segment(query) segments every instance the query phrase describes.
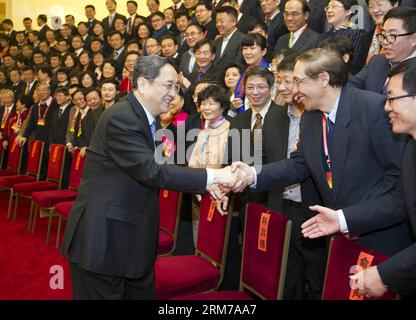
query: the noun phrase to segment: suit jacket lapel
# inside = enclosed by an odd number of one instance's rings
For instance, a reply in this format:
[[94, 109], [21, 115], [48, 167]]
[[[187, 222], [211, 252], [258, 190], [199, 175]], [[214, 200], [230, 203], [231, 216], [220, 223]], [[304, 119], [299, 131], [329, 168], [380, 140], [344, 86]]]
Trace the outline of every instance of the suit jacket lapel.
[[403, 180], [404, 196], [407, 210], [412, 229], [415, 236], [416, 236], [416, 200], [415, 196], [416, 188], [416, 174], [415, 170], [416, 156], [416, 141], [412, 139], [408, 143], [403, 156], [403, 161], [402, 172], [405, 174], [402, 174]]
[[350, 96], [347, 90], [343, 88], [341, 92], [341, 96], [339, 102], [336, 118], [334, 131], [332, 151], [332, 157], [331, 161], [333, 178], [333, 189], [335, 193], [335, 202], [339, 192], [340, 182], [341, 184], [345, 163], [346, 155], [348, 150], [350, 134], [348, 127], [351, 119], [350, 114]]
[[[315, 118], [312, 120], [314, 124], [313, 131], [309, 137], [309, 132], [304, 132], [302, 138], [301, 136], [303, 149], [310, 148], [312, 166], [316, 167], [318, 170], [311, 170], [311, 172], [318, 172], [317, 178], [320, 182], [316, 184], [319, 185], [325, 186], [324, 190], [327, 200], [331, 198], [327, 184], [326, 175], [323, 166], [322, 161], [322, 113], [319, 111], [311, 111], [315, 113], [313, 116]], [[307, 153], [303, 150], [304, 154]]]
[[140, 120], [147, 130], [145, 130], [146, 138], [149, 144], [154, 151], [155, 144], [154, 143], [153, 137], [152, 137], [150, 125], [149, 125], [147, 116], [143, 108], [143, 107], [136, 98], [133, 93], [129, 93], [131, 94], [128, 94], [127, 98], [132, 105], [133, 109], [138, 116], [139, 116]]

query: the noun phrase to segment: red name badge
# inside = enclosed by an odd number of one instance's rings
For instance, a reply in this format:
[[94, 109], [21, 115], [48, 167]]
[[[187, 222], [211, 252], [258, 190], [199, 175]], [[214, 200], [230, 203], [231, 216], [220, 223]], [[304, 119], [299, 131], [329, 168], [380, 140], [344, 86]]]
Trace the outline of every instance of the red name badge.
[[211, 200], [210, 208], [208, 213], [207, 220], [208, 222], [212, 222], [213, 217], [215, 212], [216, 206], [216, 202], [215, 200]]
[[268, 228], [270, 217], [270, 213], [265, 212], [261, 214], [259, 229], [258, 246], [258, 250], [265, 252], [267, 251], [267, 242]]
[[[360, 252], [356, 265], [357, 266], [354, 271], [354, 275], [355, 274], [361, 271], [370, 267], [371, 267], [374, 257], [374, 256], [364, 252]], [[364, 296], [359, 293], [360, 288], [352, 288], [350, 292], [349, 300], [364, 300]]]
[[40, 126], [45, 126], [45, 118], [38, 118], [37, 125]]
[[163, 193], [163, 198], [168, 198], [169, 194], [169, 190], [164, 190]]

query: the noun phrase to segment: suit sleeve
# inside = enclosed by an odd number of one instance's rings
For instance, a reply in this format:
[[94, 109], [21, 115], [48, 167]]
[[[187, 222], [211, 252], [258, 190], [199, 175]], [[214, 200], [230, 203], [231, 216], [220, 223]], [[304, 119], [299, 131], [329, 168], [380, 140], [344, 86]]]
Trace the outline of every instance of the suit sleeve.
[[374, 59], [374, 56], [361, 70], [361, 71], [356, 74], [356, 75], [351, 77], [348, 82], [348, 85], [358, 89], [365, 89], [366, 80], [367, 80], [369, 73], [370, 64], [372, 63], [372, 59]]
[[23, 137], [28, 138], [36, 128], [37, 124], [37, 117], [38, 106], [36, 105], [34, 105], [31, 110], [30, 115], [28, 118], [27, 126], [24, 131], [23, 136]]
[[377, 266], [380, 276], [384, 284], [391, 290], [397, 293], [401, 294], [405, 294], [412, 290], [416, 290], [416, 243], [406, 249], [398, 253], [383, 263]]
[[108, 153], [119, 168], [133, 179], [142, 184], [157, 188], [163, 188], [175, 191], [204, 194], [207, 182], [207, 174], [205, 169], [193, 169], [174, 165], [162, 164], [158, 164], [155, 160], [154, 151], [150, 148], [146, 139], [146, 130], [150, 130], [135, 119], [123, 113], [111, 115], [106, 127], [106, 136]]
[[402, 222], [406, 219], [406, 212], [403, 197], [403, 191], [400, 177], [401, 169], [401, 162], [406, 140], [404, 136], [393, 135], [390, 129], [383, 107], [381, 103], [372, 108], [372, 116], [369, 123], [372, 123], [371, 134], [371, 147], [380, 165], [384, 170], [384, 174], [380, 180], [365, 197], [365, 199], [359, 203], [344, 209], [344, 214], [347, 221], [349, 232], [356, 234], [360, 234], [392, 226]]

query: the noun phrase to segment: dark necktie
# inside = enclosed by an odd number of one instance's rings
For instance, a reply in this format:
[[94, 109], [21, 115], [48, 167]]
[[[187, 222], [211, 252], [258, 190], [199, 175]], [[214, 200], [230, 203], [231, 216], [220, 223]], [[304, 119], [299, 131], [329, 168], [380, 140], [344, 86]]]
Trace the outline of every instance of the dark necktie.
[[330, 119], [328, 116], [327, 121], [327, 134], [328, 150], [329, 156], [331, 160], [332, 153], [333, 137], [335, 125]]

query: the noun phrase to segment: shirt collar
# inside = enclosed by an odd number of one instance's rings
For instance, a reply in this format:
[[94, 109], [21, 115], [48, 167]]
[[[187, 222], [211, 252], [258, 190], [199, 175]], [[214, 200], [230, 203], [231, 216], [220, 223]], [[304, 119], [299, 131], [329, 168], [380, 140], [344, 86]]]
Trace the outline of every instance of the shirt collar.
[[276, 11], [273, 12], [269, 17], [269, 21], [273, 20], [280, 12], [280, 9], [278, 8], [277, 7]]
[[230, 39], [234, 33], [238, 30], [236, 27], [235, 29], [230, 35], [226, 37], [224, 35], [223, 40], [229, 41], [227, 40], [231, 40]]
[[149, 125], [151, 126], [155, 119], [151, 113], [148, 110], [144, 104], [140, 99], [137, 94], [133, 92], [135, 98], [136, 98], [143, 108], [147, 117]]
[[325, 112], [325, 116], [331, 120], [331, 122], [335, 124], [336, 117], [337, 111], [339, 104], [340, 99], [340, 95], [339, 95], [336, 100], [330, 113], [329, 114]]
[[295, 119], [293, 118], [298, 119], [302, 117], [300, 116], [295, 115], [294, 108], [292, 104], [288, 104], [288, 106], [287, 113], [290, 119]]
[[253, 121], [256, 117], [256, 114], [259, 113], [262, 117], [263, 122], [264, 120], [266, 115], [269, 110], [269, 109], [271, 105], [272, 100], [270, 98], [269, 100], [260, 112], [255, 112], [253, 108], [252, 111], [253, 109], [252, 115], [252, 119]]
[[89, 109], [88, 105], [85, 109], [81, 110], [80, 109], [81, 117], [84, 118], [85, 117], [89, 110]]
[[70, 105], [70, 102], [66, 103], [66, 104], [59, 107], [63, 112], [67, 109], [66, 108]]
[[39, 101], [39, 104], [45, 104], [49, 105], [51, 103], [52, 99], [52, 98], [50, 95], [46, 101]]
[[307, 27], [307, 24], [305, 24], [305, 25], [296, 31], [294, 33], [295, 38], [297, 39], [304, 31]]

